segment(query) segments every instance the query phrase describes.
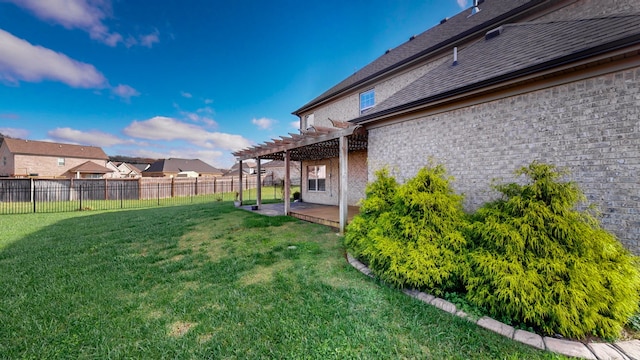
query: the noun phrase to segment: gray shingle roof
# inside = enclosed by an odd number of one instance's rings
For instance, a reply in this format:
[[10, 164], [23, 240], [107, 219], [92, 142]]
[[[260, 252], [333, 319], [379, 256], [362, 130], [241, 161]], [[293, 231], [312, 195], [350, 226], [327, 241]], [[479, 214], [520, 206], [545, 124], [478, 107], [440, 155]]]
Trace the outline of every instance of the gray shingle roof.
[[337, 94], [360, 84], [373, 77], [397, 67], [413, 59], [441, 48], [447, 44], [452, 43], [467, 35], [487, 28], [542, 2], [541, 0], [486, 0], [480, 4], [481, 11], [470, 17], [471, 8], [466, 10], [418, 35], [412, 40], [406, 42], [384, 54], [358, 71], [295, 111], [294, 114], [298, 114]]
[[4, 142], [11, 153], [16, 154], [61, 157], [92, 159], [108, 160], [108, 157], [103, 150], [99, 147], [79, 145], [49, 142], [18, 139], [8, 138], [4, 138]]
[[502, 81], [508, 76], [536, 70], [594, 52], [610, 50], [622, 44], [640, 43], [640, 14], [632, 14], [592, 19], [546, 22], [534, 22], [503, 25], [501, 34], [487, 40], [483, 39], [458, 52], [458, 65], [454, 66], [449, 62], [440, 65], [375, 107], [367, 114], [352, 121], [359, 122], [374, 117], [382, 112], [401, 106], [406, 106], [414, 102], [443, 97], [455, 91], [460, 91], [476, 85]]
[[162, 159], [155, 162], [147, 169], [143, 172], [149, 173], [153, 172], [174, 173], [178, 173], [184, 171], [194, 171], [199, 173], [216, 174], [222, 175], [223, 171], [205, 163], [201, 160], [197, 159], [189, 159], [171, 158], [169, 159]]

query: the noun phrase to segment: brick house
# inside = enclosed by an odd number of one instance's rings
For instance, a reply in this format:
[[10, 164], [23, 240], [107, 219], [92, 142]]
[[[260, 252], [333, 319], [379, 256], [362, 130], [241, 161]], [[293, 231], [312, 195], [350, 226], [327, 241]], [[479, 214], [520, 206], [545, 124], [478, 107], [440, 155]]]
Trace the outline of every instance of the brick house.
[[103, 178], [113, 170], [107, 168], [108, 157], [100, 147], [88, 146], [18, 139], [5, 138], [0, 147], [0, 176], [7, 177], [29, 177], [72, 178]]
[[600, 206], [603, 227], [615, 233], [625, 246], [640, 254], [640, 55], [640, 0], [597, 1], [593, 0], [485, 0], [427, 30], [392, 49], [294, 112], [300, 119], [301, 132], [233, 153], [239, 161], [250, 159], [302, 160], [302, 196], [305, 201], [340, 206], [342, 228], [346, 223], [345, 206], [357, 204], [364, 196], [365, 185], [381, 167], [388, 166], [400, 182], [410, 178], [432, 158], [445, 165], [457, 192], [465, 194], [465, 209], [473, 210], [498, 196], [491, 188], [491, 180], [514, 181], [513, 171], [536, 160], [567, 168], [590, 202]]

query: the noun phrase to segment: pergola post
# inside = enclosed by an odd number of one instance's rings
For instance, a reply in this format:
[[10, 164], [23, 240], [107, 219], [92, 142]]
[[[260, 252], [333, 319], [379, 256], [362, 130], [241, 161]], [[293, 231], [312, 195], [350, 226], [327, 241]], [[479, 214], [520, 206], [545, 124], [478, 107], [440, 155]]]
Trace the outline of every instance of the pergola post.
[[239, 188], [238, 195], [239, 193], [237, 200], [238, 200], [240, 205], [242, 205], [243, 199], [243, 187], [242, 183], [243, 173], [243, 163], [241, 159], [239, 162]]
[[285, 174], [284, 177], [284, 215], [289, 215], [290, 209], [290, 155], [289, 151], [284, 151]]
[[261, 180], [261, 161], [260, 157], [256, 157], [257, 167], [257, 179], [256, 200], [256, 205], [259, 209], [261, 205], [262, 187]]
[[342, 135], [339, 139], [339, 167], [340, 177], [339, 206], [340, 234], [343, 235], [346, 228], [348, 217], [348, 138]]

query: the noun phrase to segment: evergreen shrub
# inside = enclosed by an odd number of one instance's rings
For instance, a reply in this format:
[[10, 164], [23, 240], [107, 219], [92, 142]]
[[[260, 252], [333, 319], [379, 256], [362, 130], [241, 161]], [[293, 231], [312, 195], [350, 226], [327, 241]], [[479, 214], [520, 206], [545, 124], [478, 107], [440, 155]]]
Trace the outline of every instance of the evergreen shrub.
[[366, 262], [374, 274], [384, 281], [399, 287], [410, 287], [428, 290], [438, 295], [448, 290], [458, 290], [462, 287], [461, 276], [464, 271], [466, 242], [463, 232], [468, 223], [462, 208], [462, 196], [455, 194], [450, 185], [450, 178], [446, 176], [444, 167], [429, 165], [419, 171], [417, 175], [400, 186], [385, 168], [376, 173], [376, 180], [366, 187], [366, 197], [362, 204], [360, 214], [349, 225], [345, 240], [345, 247], [362, 261]]
[[637, 258], [624, 249], [614, 236], [601, 228], [596, 218], [589, 211], [579, 211], [575, 207], [586, 198], [574, 182], [559, 182], [564, 173], [553, 166], [534, 162], [515, 173], [526, 176], [529, 180], [524, 186], [514, 183], [495, 186], [503, 195], [502, 199], [486, 204], [477, 211], [471, 226], [469, 264], [465, 277], [469, 301], [484, 308], [496, 318], [508, 318], [547, 334], [560, 334], [567, 337], [580, 338], [590, 335], [611, 338], [618, 337], [624, 325], [636, 311], [639, 299], [640, 281]]

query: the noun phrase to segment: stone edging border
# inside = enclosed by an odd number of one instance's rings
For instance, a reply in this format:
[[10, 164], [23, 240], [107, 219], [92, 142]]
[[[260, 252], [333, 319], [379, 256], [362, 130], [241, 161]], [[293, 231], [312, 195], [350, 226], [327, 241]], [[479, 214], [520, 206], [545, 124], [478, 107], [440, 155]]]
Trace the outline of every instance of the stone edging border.
[[[531, 332], [518, 329], [488, 317], [483, 317], [476, 321], [470, 318], [466, 313], [457, 309], [456, 305], [448, 301], [420, 291], [404, 289], [403, 293], [459, 317], [463, 318], [491, 331], [495, 332], [515, 341], [540, 349], [567, 356], [596, 360], [611, 359], [640, 360], [640, 340], [623, 341], [612, 343], [589, 343], [585, 344], [581, 342], [541, 336]], [[347, 253], [347, 260], [350, 265], [369, 277], [374, 278], [374, 276], [368, 267]]]

